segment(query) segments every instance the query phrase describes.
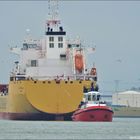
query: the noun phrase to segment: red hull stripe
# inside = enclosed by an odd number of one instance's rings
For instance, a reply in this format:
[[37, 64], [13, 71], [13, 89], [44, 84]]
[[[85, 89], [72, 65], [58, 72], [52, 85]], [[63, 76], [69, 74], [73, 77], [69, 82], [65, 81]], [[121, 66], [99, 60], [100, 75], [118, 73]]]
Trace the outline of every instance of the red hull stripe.
[[103, 110], [113, 113], [113, 111], [109, 109], [99, 108], [95, 108], [97, 109], [92, 109], [82, 110], [79, 112], [75, 112], [74, 115], [76, 115], [80, 114], [84, 112], [87, 112], [99, 110]]

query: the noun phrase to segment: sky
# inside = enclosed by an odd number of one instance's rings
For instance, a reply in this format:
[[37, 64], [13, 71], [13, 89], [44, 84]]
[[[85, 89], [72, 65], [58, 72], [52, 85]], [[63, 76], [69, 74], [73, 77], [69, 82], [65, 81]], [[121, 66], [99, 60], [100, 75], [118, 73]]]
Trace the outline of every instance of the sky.
[[[89, 54], [88, 58], [90, 66], [95, 62], [98, 74], [98, 82], [101, 92], [108, 93], [114, 93], [116, 90], [119, 91], [127, 90], [133, 87], [140, 87], [140, 1], [73, 1], [65, 1], [67, 0], [59, 2], [59, 12], [62, 24], [64, 28], [67, 32], [68, 37], [73, 38], [79, 36], [81, 40], [85, 46], [94, 46], [96, 43], [96, 50], [94, 54]], [[0, 83], [9, 83], [9, 75], [14, 63], [18, 58], [17, 56], [10, 53], [9, 48], [15, 46], [22, 47], [22, 42], [26, 35], [26, 29], [30, 29], [31, 35], [36, 39], [44, 37], [45, 27], [45, 22], [47, 18], [48, 10], [48, 1], [0, 1]]]

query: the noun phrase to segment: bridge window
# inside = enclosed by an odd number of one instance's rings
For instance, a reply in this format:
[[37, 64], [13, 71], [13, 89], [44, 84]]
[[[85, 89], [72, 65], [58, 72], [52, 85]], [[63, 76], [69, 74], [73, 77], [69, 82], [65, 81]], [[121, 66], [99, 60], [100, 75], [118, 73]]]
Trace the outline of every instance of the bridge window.
[[54, 48], [54, 43], [49, 43], [49, 48]]
[[31, 67], [36, 67], [38, 65], [37, 60], [31, 60]]
[[58, 37], [58, 41], [61, 42], [63, 41], [63, 37]]
[[30, 44], [24, 43], [23, 46], [23, 50], [27, 50], [29, 48], [34, 49], [32, 48], [37, 49], [40, 47], [36, 45], [38, 44]]
[[49, 37], [49, 41], [52, 42], [54, 41], [54, 37]]
[[70, 44], [68, 44], [68, 48], [71, 48], [73, 46]]
[[28, 45], [29, 44], [25, 43], [23, 45], [23, 50], [27, 50], [28, 49]]
[[58, 43], [58, 48], [63, 48], [63, 43]]

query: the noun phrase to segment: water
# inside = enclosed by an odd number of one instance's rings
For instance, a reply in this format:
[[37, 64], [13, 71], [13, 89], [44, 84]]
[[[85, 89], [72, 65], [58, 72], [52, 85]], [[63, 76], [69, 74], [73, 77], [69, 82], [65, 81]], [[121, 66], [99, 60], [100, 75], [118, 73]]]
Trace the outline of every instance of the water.
[[140, 139], [140, 118], [115, 118], [114, 117], [113, 122], [71, 122], [65, 121], [67, 122], [63, 122], [53, 121], [55, 122], [49, 121], [19, 121], [1, 120], [0, 123], [0, 139], [128, 139]]

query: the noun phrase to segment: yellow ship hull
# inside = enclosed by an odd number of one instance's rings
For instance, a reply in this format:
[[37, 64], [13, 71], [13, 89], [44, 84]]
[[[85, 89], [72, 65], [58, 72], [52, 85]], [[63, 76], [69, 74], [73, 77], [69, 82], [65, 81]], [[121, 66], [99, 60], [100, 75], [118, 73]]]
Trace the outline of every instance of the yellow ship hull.
[[19, 81], [10, 81], [9, 86], [9, 94], [7, 97], [7, 101], [6, 112], [2, 111], [1, 115], [0, 116], [5, 116], [5, 118], [12, 119], [16, 119], [41, 120], [71, 120], [72, 113], [77, 109], [83, 97], [83, 86], [89, 86], [91, 85], [91, 81], [77, 81], [79, 80], [71, 81], [54, 81], [56, 80], [48, 81], [44, 81], [23, 80]]

